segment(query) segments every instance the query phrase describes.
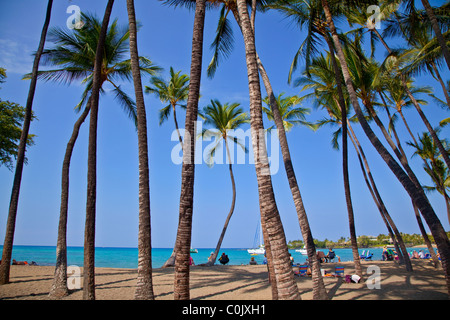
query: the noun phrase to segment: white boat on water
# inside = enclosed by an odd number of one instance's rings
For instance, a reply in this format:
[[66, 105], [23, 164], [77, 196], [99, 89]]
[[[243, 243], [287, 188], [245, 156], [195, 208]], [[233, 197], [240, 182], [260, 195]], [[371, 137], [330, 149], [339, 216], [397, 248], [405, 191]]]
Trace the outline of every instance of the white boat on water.
[[[259, 228], [257, 227], [255, 234], [254, 248], [248, 249], [247, 250], [249, 254], [254, 255], [264, 255], [265, 253], [265, 248], [262, 239], [262, 234], [261, 225], [259, 225]], [[256, 246], [256, 242], [259, 237], [259, 244], [260, 245]]]
[[295, 251], [301, 253], [303, 255], [307, 255], [306, 245], [305, 247], [304, 245], [304, 247], [300, 249], [296, 249]]
[[265, 250], [264, 245], [262, 245], [258, 248], [251, 249], [247, 249], [248, 253], [250, 253], [252, 255], [263, 255], [265, 254]]

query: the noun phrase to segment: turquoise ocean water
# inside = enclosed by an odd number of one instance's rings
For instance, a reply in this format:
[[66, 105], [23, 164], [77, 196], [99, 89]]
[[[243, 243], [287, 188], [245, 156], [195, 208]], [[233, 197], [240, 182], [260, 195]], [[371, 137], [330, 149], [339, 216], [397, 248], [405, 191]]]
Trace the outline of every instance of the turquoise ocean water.
[[[137, 268], [138, 252], [138, 248], [111, 248], [97, 247], [95, 263], [97, 267], [124, 268]], [[12, 259], [29, 262], [34, 261], [39, 265], [55, 265], [56, 255], [56, 247], [52, 246], [14, 246], [13, 249]], [[230, 260], [229, 265], [240, 265], [249, 263], [251, 256], [246, 249], [224, 248], [219, 253], [225, 252], [229, 256]], [[168, 248], [154, 248], [152, 251], [152, 264], [154, 268], [160, 268], [167, 259], [171, 255], [172, 249]], [[68, 247], [68, 265], [83, 266], [83, 247]], [[197, 253], [191, 254], [195, 264], [206, 263], [209, 256], [214, 249], [210, 248], [200, 248]], [[333, 249], [342, 261], [352, 261], [353, 258], [351, 249]], [[289, 250], [294, 259], [294, 263], [304, 263], [307, 257], [293, 250]], [[382, 248], [371, 248], [370, 251], [373, 255], [373, 260], [381, 260]], [[263, 261], [263, 256], [259, 255], [254, 258], [260, 265]], [[408, 252], [415, 250], [419, 251], [419, 249], [408, 248]], [[420, 248], [426, 253], [429, 251], [425, 248]], [[365, 249], [360, 249], [360, 255]], [[329, 251], [324, 249], [325, 254]], [[1, 251], [4, 246], [0, 246]]]

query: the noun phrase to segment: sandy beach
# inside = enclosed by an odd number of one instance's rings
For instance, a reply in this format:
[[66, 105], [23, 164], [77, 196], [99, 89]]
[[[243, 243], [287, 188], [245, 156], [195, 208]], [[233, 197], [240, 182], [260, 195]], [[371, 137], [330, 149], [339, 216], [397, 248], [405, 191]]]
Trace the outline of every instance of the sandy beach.
[[[408, 299], [423, 300], [448, 299], [442, 270], [434, 269], [428, 261], [413, 261], [414, 272], [408, 273], [403, 266], [398, 266], [395, 262], [369, 261], [362, 262], [364, 273], [369, 266], [379, 266], [381, 273], [380, 289], [369, 289], [366, 283], [347, 283], [340, 278], [330, 277], [323, 277], [331, 300], [385, 300]], [[248, 266], [224, 266], [206, 267], [196, 266], [191, 268], [191, 299], [196, 300], [271, 300], [271, 292], [267, 278], [267, 269], [265, 265]], [[48, 266], [11, 266], [10, 284], [0, 286], [0, 300], [43, 300], [48, 299], [48, 292], [52, 283], [54, 267]], [[97, 268], [96, 273], [96, 299], [101, 300], [130, 300], [134, 298], [137, 270], [131, 269]], [[157, 300], [173, 300], [173, 268], [155, 269], [153, 273], [154, 289]], [[312, 300], [312, 282], [310, 277], [295, 277], [303, 300]], [[68, 300], [82, 300], [82, 289], [72, 291], [70, 295], [64, 298]], [[337, 263], [345, 267], [345, 274], [354, 274], [353, 262]], [[334, 272], [336, 263], [323, 264], [323, 269], [328, 272]]]

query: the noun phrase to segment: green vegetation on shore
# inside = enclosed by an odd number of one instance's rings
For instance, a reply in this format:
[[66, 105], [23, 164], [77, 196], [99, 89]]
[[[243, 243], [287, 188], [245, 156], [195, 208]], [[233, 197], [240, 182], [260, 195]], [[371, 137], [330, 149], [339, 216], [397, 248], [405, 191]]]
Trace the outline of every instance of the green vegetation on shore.
[[[391, 239], [388, 235], [382, 234], [377, 235], [379, 236], [372, 236], [362, 235], [357, 237], [358, 247], [364, 248], [371, 247], [375, 247], [393, 244]], [[326, 239], [322, 240], [314, 239], [314, 242], [317, 248], [351, 248], [350, 238], [341, 237], [336, 241]], [[406, 246], [408, 247], [420, 245], [425, 245], [425, 243], [422, 236], [418, 234], [411, 234], [401, 233]], [[293, 240], [288, 242], [289, 249], [293, 249], [302, 248], [304, 245], [303, 241], [299, 240]], [[434, 238], [429, 234], [430, 241], [434, 244]], [[450, 238], [450, 231], [446, 233]]]

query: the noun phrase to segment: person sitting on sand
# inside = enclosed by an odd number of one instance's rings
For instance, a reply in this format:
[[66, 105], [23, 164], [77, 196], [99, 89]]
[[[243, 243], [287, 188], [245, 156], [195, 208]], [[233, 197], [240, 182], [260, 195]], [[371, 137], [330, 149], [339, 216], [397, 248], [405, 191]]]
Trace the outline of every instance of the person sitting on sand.
[[228, 256], [224, 253], [222, 253], [222, 255], [219, 259], [219, 260], [222, 265], [226, 265], [229, 261], [229, 260]]
[[318, 261], [321, 263], [325, 261], [325, 254], [323, 252], [319, 250], [318, 252], [317, 250], [316, 256]]
[[294, 259], [290, 253], [289, 252], [290, 260], [290, 264], [292, 267], [294, 263]]
[[24, 261], [16, 261], [14, 258], [12, 264], [13, 265], [28, 265], [28, 262]]
[[214, 256], [214, 252], [211, 252], [210, 256], [208, 258], [208, 262], [212, 262]]
[[334, 259], [336, 255], [335, 254], [335, 253], [332, 248], [330, 248], [328, 253], [326, 257], [324, 258], [326, 258], [326, 262], [329, 262]]
[[418, 255], [420, 259], [424, 259], [425, 257], [424, 252], [421, 250], [420, 249]]
[[189, 265], [192, 266], [190, 265], [195, 265], [194, 261], [192, 257], [193, 256], [190, 256], [190, 260]]
[[412, 254], [412, 257], [410, 258], [415, 259], [420, 259], [420, 258], [416, 250], [414, 250]]
[[249, 264], [252, 265], [257, 265], [257, 260], [256, 262], [254, 257], [251, 257]]

